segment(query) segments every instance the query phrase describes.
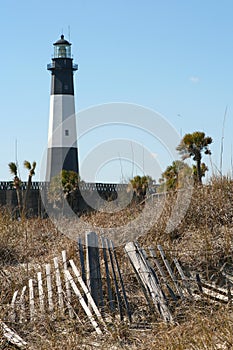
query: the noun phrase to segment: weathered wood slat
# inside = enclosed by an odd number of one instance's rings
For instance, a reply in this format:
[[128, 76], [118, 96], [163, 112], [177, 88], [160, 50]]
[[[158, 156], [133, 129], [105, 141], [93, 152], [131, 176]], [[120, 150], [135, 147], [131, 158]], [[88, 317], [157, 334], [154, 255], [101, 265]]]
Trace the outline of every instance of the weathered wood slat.
[[179, 261], [175, 258], [173, 260], [176, 267], [180, 275], [183, 282], [185, 288], [190, 296], [192, 296], [192, 292], [189, 285], [187, 277], [186, 277], [182, 268], [180, 264], [179, 265]]
[[119, 279], [124, 301], [127, 314], [129, 321], [132, 322], [132, 318], [130, 309], [126, 293], [122, 277], [120, 270], [120, 269], [117, 258], [114, 245], [112, 241], [110, 241], [111, 246], [115, 263]]
[[228, 303], [229, 299], [228, 301], [228, 296], [223, 295], [218, 293], [217, 292], [204, 287], [205, 286], [202, 286], [203, 290], [203, 294], [207, 296], [207, 297], [220, 302]]
[[68, 268], [67, 263], [67, 259], [66, 252], [64, 249], [62, 252], [62, 257], [64, 273], [65, 284], [66, 292], [66, 298], [67, 306], [69, 314], [69, 317], [72, 318], [74, 317], [74, 313], [73, 308], [71, 304], [71, 293], [70, 284], [65, 273], [65, 272]]
[[49, 310], [51, 312], [53, 312], [54, 308], [53, 300], [52, 295], [53, 295], [52, 288], [51, 270], [51, 266], [50, 264], [46, 264], [45, 266], [46, 272], [47, 289], [48, 300]]
[[45, 297], [43, 287], [42, 277], [42, 273], [40, 272], [37, 273], [38, 285], [39, 302], [40, 307], [40, 311], [42, 315], [45, 313]]
[[134, 245], [136, 245], [141, 256], [145, 264], [149, 268], [150, 274], [151, 272], [159, 289], [163, 298], [167, 304], [167, 299], [162, 287], [162, 284], [161, 284], [159, 279], [156, 273], [156, 272], [151, 265], [149, 259], [145, 250], [139, 247], [137, 243]]
[[86, 277], [85, 260], [84, 255], [84, 251], [83, 247], [82, 240], [81, 238], [78, 238], [78, 247], [80, 260], [81, 268], [82, 278], [85, 284], [86, 282], [87, 284]]
[[87, 299], [96, 315], [99, 320], [106, 326], [104, 321], [99, 310], [96, 305], [93, 298], [92, 298], [91, 294], [83, 280], [80, 273], [73, 260], [72, 259], [69, 261], [73, 271], [78, 280], [78, 281], [84, 292], [87, 298]]
[[5, 323], [0, 320], [0, 325], [2, 329], [3, 333], [3, 336], [11, 343], [21, 348], [23, 348], [27, 346], [27, 342], [26, 342], [14, 331], [9, 328]]
[[30, 316], [30, 321], [34, 321], [35, 319], [35, 308], [34, 293], [33, 280], [31, 279], [29, 279], [29, 300]]
[[183, 293], [174, 274], [169, 263], [163, 250], [161, 246], [162, 245], [158, 245], [158, 249], [165, 265], [170, 276], [174, 284], [178, 294], [181, 298], [184, 298]]
[[[153, 303], [156, 305], [159, 312], [166, 322], [173, 322], [173, 319], [170, 311], [168, 306], [166, 297], [160, 284], [157, 276], [155, 272], [151, 267], [148, 260], [145, 250], [141, 249], [137, 243], [135, 243], [135, 246], [144, 264], [144, 268], [148, 273], [148, 277], [149, 277], [146, 282], [149, 287], [149, 291], [152, 297], [153, 301], [157, 300], [157, 306], [155, 302]], [[171, 321], [170, 319], [171, 316]]]
[[100, 268], [99, 254], [98, 243], [98, 237], [95, 232], [91, 232], [86, 234], [86, 248], [87, 252], [86, 256], [87, 274], [87, 284], [91, 292], [91, 294], [97, 306], [101, 308], [102, 312], [104, 306], [103, 297], [102, 282]]
[[61, 279], [59, 267], [58, 258], [56, 257], [52, 260], [54, 260], [54, 265], [56, 278], [56, 282], [58, 297], [58, 304], [60, 308], [61, 311], [64, 311], [64, 308], [63, 293]]
[[173, 318], [164, 298], [164, 296], [155, 278], [142, 253], [140, 253], [139, 249], [136, 243], [130, 242], [125, 245], [125, 250], [129, 258], [134, 266], [134, 268], [137, 272], [138, 275], [142, 281], [146, 289], [150, 295], [155, 305], [158, 312], [164, 320], [166, 322], [173, 322]]
[[98, 334], [102, 334], [102, 332], [99, 326], [95, 320], [92, 314], [85, 301], [80, 292], [71, 275], [69, 271], [67, 270], [65, 270], [65, 274], [67, 275], [68, 280], [70, 283], [83, 308], [87, 315], [89, 319], [97, 333]]
[[111, 285], [110, 273], [109, 272], [108, 262], [106, 250], [105, 240], [102, 236], [101, 239], [101, 243], [103, 251], [103, 255], [105, 267], [106, 280], [107, 284], [108, 299], [110, 310], [113, 311], [115, 310], [115, 305], [114, 300], [113, 293]]
[[160, 274], [165, 285], [170, 295], [174, 301], [177, 301], [178, 299], [169, 283], [168, 283], [166, 275], [161, 265], [153, 248], [151, 247], [149, 247], [149, 251], [151, 256], [152, 257], [157, 269]]
[[26, 319], [25, 312], [25, 292], [27, 287], [25, 285], [22, 289], [19, 302], [20, 306], [20, 310], [19, 323], [23, 323]]
[[110, 247], [110, 243], [108, 238], [105, 238], [105, 240], [109, 257], [113, 278], [116, 294], [117, 303], [120, 316], [120, 319], [123, 320], [123, 316], [122, 303], [120, 294], [117, 280], [116, 275], [113, 259], [112, 254]]
[[15, 322], [16, 318], [16, 315], [15, 304], [18, 293], [18, 290], [16, 290], [13, 295], [11, 303], [11, 308], [10, 317], [9, 317], [11, 321], [11, 322]]
[[209, 298], [213, 300], [225, 303], [227, 303], [231, 300], [232, 296], [231, 293], [229, 296], [229, 291], [230, 290], [219, 287], [214, 284], [212, 284], [201, 279], [199, 274], [197, 274], [196, 277], [198, 286], [200, 291], [202, 295], [204, 295]]

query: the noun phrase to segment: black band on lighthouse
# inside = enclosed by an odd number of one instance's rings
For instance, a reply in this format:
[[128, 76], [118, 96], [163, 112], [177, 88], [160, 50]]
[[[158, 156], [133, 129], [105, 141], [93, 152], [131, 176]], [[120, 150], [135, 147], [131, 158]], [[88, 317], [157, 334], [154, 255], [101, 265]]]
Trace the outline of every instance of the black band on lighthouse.
[[50, 70], [52, 74], [51, 89], [51, 95], [60, 94], [65, 94], [74, 95], [73, 73], [73, 71], [77, 70], [77, 65], [73, 65], [73, 60], [70, 58], [57, 58], [52, 60], [52, 63], [47, 66], [48, 70]]
[[47, 157], [47, 174], [46, 176], [48, 181], [49, 181], [55, 176], [61, 172], [61, 170], [66, 170], [78, 172], [78, 157], [77, 148], [75, 147], [65, 148], [67, 147], [55, 147], [53, 148], [48, 148]]

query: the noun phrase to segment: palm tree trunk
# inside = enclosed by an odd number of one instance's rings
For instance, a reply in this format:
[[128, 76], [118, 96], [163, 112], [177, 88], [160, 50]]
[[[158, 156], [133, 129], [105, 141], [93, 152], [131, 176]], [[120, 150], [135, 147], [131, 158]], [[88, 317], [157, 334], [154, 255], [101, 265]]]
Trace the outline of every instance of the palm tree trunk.
[[28, 181], [26, 190], [24, 198], [23, 208], [23, 212], [24, 216], [26, 214], [27, 206], [28, 199], [30, 190], [31, 188], [32, 181], [32, 177], [30, 174], [28, 177]]
[[19, 187], [16, 187], [17, 202], [18, 202], [19, 214], [21, 217], [22, 211], [21, 196], [21, 195]]
[[202, 180], [201, 165], [201, 154], [197, 154], [196, 156], [197, 172], [197, 179], [199, 184], [202, 184]]

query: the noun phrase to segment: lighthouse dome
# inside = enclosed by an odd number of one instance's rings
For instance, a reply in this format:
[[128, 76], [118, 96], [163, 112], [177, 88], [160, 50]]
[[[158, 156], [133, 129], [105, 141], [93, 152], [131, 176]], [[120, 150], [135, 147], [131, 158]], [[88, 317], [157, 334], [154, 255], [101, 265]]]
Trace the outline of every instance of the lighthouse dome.
[[64, 39], [64, 35], [62, 34], [60, 39], [56, 41], [53, 45], [67, 45], [65, 46], [70, 45], [71, 45], [68, 41]]

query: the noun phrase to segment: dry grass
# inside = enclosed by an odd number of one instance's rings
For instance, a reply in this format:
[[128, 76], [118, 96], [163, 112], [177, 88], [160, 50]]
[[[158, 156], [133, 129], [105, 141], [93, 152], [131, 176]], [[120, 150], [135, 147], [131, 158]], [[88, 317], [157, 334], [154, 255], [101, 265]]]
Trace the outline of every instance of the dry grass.
[[[233, 340], [232, 330], [233, 317], [231, 304], [223, 306], [206, 303], [187, 304], [181, 311], [177, 307], [176, 312], [182, 314], [179, 323], [172, 326], [165, 325], [150, 314], [131, 268], [123, 251], [123, 247], [118, 247], [117, 252], [135, 320], [140, 321], [146, 318], [151, 326], [151, 330], [140, 330], [130, 329], [128, 325], [115, 320], [109, 327], [109, 333], [101, 337], [96, 336], [82, 312], [82, 325], [77, 319], [70, 320], [58, 318], [53, 320], [46, 318], [35, 323], [23, 324], [10, 324], [16, 331], [36, 349], [46, 350], [87, 349], [170, 349], [178, 350], [203, 349], [233, 349]], [[176, 199], [176, 194], [171, 194], [167, 197], [162, 214], [159, 219], [146, 235], [140, 236], [139, 243], [144, 247], [162, 245], [169, 257], [177, 257], [184, 267], [217, 280], [219, 271], [224, 265], [231, 269], [233, 248], [232, 240], [233, 234], [233, 183], [229, 178], [215, 179], [207, 186], [197, 188], [193, 191], [191, 203], [184, 218], [177, 228], [166, 234], [166, 226], [173, 206]], [[3, 208], [0, 213], [0, 287], [0, 316], [3, 320], [6, 314], [7, 306], [12, 297], [12, 291], [22, 287], [28, 279], [37, 271], [37, 267], [50, 261], [65, 249], [70, 257], [76, 256], [76, 244], [65, 235], [59, 232], [50, 220], [34, 219], [23, 221], [12, 220], [10, 213]], [[87, 215], [83, 220], [90, 223], [94, 227], [112, 227], [126, 224], [142, 212], [143, 206], [136, 206], [114, 214], [99, 213]], [[0, 349], [14, 349], [2, 339], [0, 343]]]

